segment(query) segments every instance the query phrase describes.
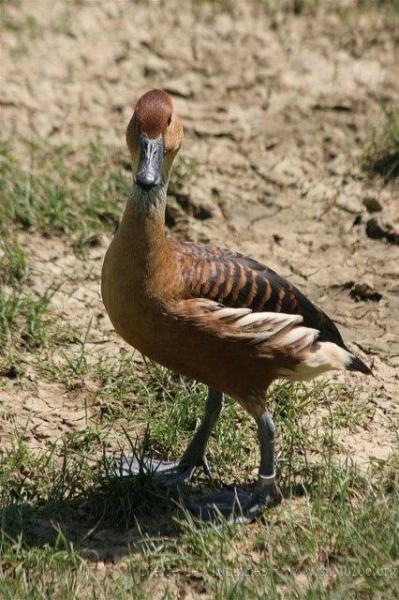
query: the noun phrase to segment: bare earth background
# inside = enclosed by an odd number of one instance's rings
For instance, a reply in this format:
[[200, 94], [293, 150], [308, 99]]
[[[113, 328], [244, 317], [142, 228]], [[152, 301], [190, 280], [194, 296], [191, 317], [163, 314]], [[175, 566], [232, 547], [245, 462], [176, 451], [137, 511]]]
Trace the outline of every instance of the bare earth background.
[[[169, 90], [185, 126], [186, 138], [181, 154], [194, 160], [195, 171], [184, 191], [188, 199], [184, 209], [177, 205], [172, 219], [176, 235], [230, 247], [258, 258], [291, 280], [336, 320], [350, 346], [374, 368], [375, 378], [365, 381], [356, 376], [344, 378], [347, 385], [365, 385], [360, 402], [375, 404], [375, 413], [369, 427], [346, 440], [360, 460], [389, 454], [392, 435], [385, 426], [398, 418], [399, 312], [399, 254], [397, 245], [368, 237], [365, 226], [372, 217], [399, 229], [398, 184], [366, 179], [359, 166], [371, 128], [382, 119], [381, 100], [392, 103], [399, 98], [399, 63], [394, 31], [377, 12], [350, 13], [341, 18], [339, 11], [321, 10], [316, 18], [263, 10], [261, 5], [240, 4], [230, 11], [217, 6], [172, 2], [166, 5], [128, 2], [33, 0], [7, 6], [7, 22], [14, 24], [2, 33], [2, 62], [1, 133], [24, 152], [23, 140], [46, 139], [49, 144], [68, 143], [76, 149], [70, 161], [79, 161], [79, 149], [85, 149], [88, 140], [100, 135], [104, 142], [124, 151], [124, 131], [137, 97], [148, 88], [159, 87]], [[99, 291], [101, 261], [109, 240], [105, 239], [81, 262], [66, 244], [32, 232], [21, 234], [21, 243], [36, 266], [31, 286], [40, 290], [59, 280], [64, 286], [53, 298], [66, 320], [86, 323], [93, 316], [92, 342], [107, 339], [116, 354], [121, 346], [104, 314]], [[23, 392], [11, 381], [3, 383], [0, 393], [0, 427], [2, 444], [7, 444], [10, 433], [30, 419], [27, 434], [32, 444], [40, 444], [79, 422], [85, 412], [79, 396], [67, 395], [32, 376], [32, 386]], [[364, 283], [382, 296], [379, 301], [364, 300], [352, 291]], [[377, 199], [382, 210], [375, 215], [368, 212], [370, 200]]]

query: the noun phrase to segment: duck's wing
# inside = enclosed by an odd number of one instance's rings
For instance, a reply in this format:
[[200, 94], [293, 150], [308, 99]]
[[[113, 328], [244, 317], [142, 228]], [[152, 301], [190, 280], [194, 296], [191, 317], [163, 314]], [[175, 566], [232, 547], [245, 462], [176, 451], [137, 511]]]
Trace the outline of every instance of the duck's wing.
[[[323, 311], [307, 299], [305, 295], [288, 281], [266, 266], [246, 256], [207, 245], [198, 245], [190, 243], [182, 243], [179, 250], [186, 300], [198, 299], [197, 304], [193, 303], [190, 309], [194, 306], [198, 306], [198, 313], [201, 314], [201, 301], [212, 301], [212, 318], [224, 324], [224, 308], [247, 310], [246, 316], [237, 312], [237, 324], [255, 328], [259, 341], [264, 323], [273, 323], [273, 327], [279, 327], [281, 323], [287, 323], [290, 314], [300, 316], [299, 320], [290, 320], [288, 332], [301, 321], [301, 331], [303, 339], [311, 345], [317, 336], [319, 342], [331, 342], [349, 353], [337, 327]], [[353, 358], [351, 365], [346, 365], [347, 368], [369, 373], [370, 369], [350, 353]], [[268, 314], [267, 317], [257, 319], [256, 313]], [[296, 334], [291, 333], [288, 339], [296, 340]], [[308, 329], [309, 334], [304, 337], [304, 328]], [[283, 319], [277, 319], [279, 313]], [[249, 313], [255, 313], [250, 318]], [[267, 330], [264, 334], [267, 339]], [[220, 311], [216, 309], [218, 304]]]
[[206, 245], [199, 245], [186, 243], [181, 245], [182, 249], [182, 267], [189, 297], [210, 299], [229, 307], [240, 308], [249, 308], [254, 312], [271, 312], [301, 315], [305, 326], [317, 329], [320, 333], [319, 337], [320, 341], [330, 341], [344, 348], [345, 344], [337, 327], [325, 313], [315, 305], [297, 288], [270, 268], [246, 256]]

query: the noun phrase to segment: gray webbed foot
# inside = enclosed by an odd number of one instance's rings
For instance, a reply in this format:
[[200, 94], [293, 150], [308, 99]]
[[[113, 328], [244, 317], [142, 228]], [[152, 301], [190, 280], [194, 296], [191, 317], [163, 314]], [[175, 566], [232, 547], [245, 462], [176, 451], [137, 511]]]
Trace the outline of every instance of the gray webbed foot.
[[202, 520], [208, 522], [220, 522], [221, 518], [231, 523], [241, 524], [252, 522], [258, 518], [262, 513], [264, 509], [275, 505], [281, 502], [282, 498], [282, 494], [277, 486], [274, 484], [259, 490], [257, 485], [254, 491], [250, 492], [236, 487], [230, 487], [205, 497], [195, 500], [191, 499], [186, 502], [186, 507], [196, 516]]
[[119, 459], [115, 459], [111, 471], [115, 476], [136, 476], [142, 474], [150, 475], [152, 481], [157, 485], [168, 488], [179, 488], [184, 486], [189, 483], [192, 478], [194, 473], [199, 467], [203, 467], [206, 477], [211, 478], [209, 467], [206, 459], [204, 458], [199, 465], [186, 465], [175, 462], [163, 461], [156, 459], [147, 458], [140, 461], [134, 458], [124, 456]]

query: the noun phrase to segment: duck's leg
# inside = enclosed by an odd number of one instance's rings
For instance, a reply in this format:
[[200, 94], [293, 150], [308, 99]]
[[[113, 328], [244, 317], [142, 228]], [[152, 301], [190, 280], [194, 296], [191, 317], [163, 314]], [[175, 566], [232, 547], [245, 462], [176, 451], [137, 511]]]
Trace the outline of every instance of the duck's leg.
[[204, 414], [202, 420], [179, 462], [164, 470], [158, 474], [155, 474], [156, 478], [159, 483], [168, 487], [178, 487], [188, 482], [192, 476], [197, 467], [203, 467], [206, 475], [211, 478], [211, 475], [205, 454], [206, 446], [212, 431], [221, 412], [223, 405], [223, 393], [209, 387], [206, 401]]
[[[223, 393], [209, 387], [205, 406], [205, 410], [203, 418], [192, 439], [179, 462], [165, 462], [154, 459], [146, 459], [140, 463], [135, 459], [124, 459], [124, 465], [121, 466], [124, 474], [136, 474], [143, 470], [153, 473], [154, 482], [167, 487], [178, 487], [188, 483], [197, 467], [202, 466], [206, 474], [210, 477], [210, 471], [206, 460], [205, 453], [206, 446], [211, 433], [223, 407]], [[119, 472], [122, 470], [119, 465]]]
[[204, 466], [206, 472], [210, 477], [210, 474], [205, 457], [206, 446], [212, 431], [220, 415], [223, 405], [223, 393], [208, 387], [208, 393], [205, 406], [205, 411], [202, 420], [195, 433], [193, 438], [186, 449], [178, 465], [185, 466], [189, 465], [196, 466]]
[[246, 516], [255, 518], [260, 511], [264, 507], [272, 506], [281, 502], [282, 498], [282, 494], [276, 483], [275, 463], [274, 459], [275, 451], [275, 426], [270, 414], [265, 411], [256, 419], [258, 430], [258, 435], [260, 446], [261, 461], [259, 469], [258, 480], [255, 486], [254, 491], [246, 504], [242, 508]]
[[274, 464], [275, 428], [272, 417], [265, 411], [255, 418], [257, 423], [261, 457], [258, 479], [252, 493], [235, 487], [227, 489], [210, 496], [194, 501], [189, 501], [188, 508], [201, 519], [208, 521], [217, 519], [221, 516], [233, 522], [249, 522], [254, 520], [260, 513], [264, 507], [272, 506], [282, 501], [282, 495], [275, 482], [275, 468]]

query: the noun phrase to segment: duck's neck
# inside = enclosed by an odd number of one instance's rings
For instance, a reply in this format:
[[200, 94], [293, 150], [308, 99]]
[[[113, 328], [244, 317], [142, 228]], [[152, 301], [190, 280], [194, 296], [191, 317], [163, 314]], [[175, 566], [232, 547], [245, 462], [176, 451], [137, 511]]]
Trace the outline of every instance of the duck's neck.
[[140, 263], [145, 266], [162, 256], [166, 241], [165, 228], [165, 212], [167, 193], [167, 184], [164, 184], [149, 192], [144, 192], [134, 183], [116, 236], [123, 245], [127, 254], [134, 257], [134, 261]]

